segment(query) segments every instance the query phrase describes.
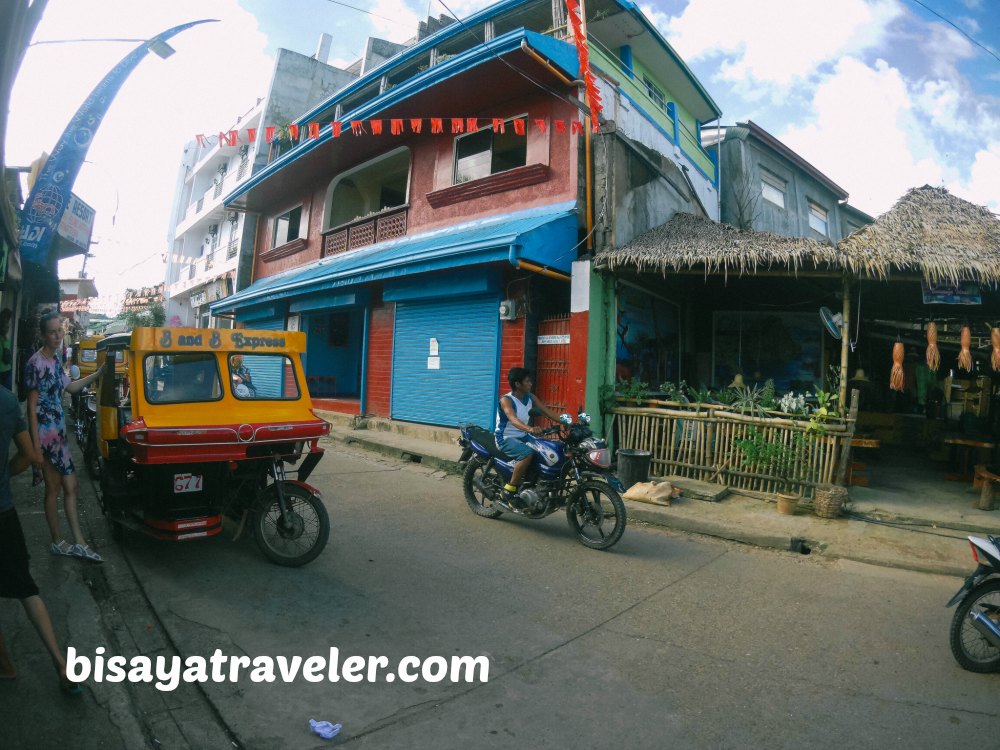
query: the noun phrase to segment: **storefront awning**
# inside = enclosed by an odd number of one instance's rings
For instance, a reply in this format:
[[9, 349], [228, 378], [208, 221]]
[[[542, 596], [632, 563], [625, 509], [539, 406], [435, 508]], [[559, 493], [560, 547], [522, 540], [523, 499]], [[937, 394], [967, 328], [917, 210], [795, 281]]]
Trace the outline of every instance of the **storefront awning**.
[[328, 289], [417, 274], [503, 261], [516, 265], [522, 260], [568, 274], [577, 254], [577, 217], [574, 201], [540, 208], [478, 220], [389, 241], [319, 260], [301, 267], [259, 280], [247, 288], [211, 305], [212, 315], [235, 312], [249, 306], [292, 298]]

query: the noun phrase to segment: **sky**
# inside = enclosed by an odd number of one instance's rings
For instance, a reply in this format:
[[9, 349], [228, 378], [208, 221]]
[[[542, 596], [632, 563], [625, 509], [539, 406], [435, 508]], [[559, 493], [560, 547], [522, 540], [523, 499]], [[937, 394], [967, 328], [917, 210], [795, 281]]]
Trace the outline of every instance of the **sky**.
[[[640, 7], [684, 59], [723, 112], [722, 125], [750, 119], [783, 141], [849, 193], [851, 204], [875, 216], [887, 210], [910, 188], [931, 183], [1000, 214], [1000, 26], [995, 19], [1000, 0], [640, 0]], [[168, 229], [182, 148], [196, 134], [224, 130], [265, 94], [278, 47], [313, 55], [323, 30], [334, 37], [329, 63], [347, 65], [362, 53], [368, 35], [402, 42], [413, 37], [417, 22], [428, 15], [465, 15], [490, 3], [482, 0], [300, 0], [293, 4], [266, 0], [50, 0], [33, 41], [105, 38], [145, 39], [180, 23], [201, 19], [219, 19], [179, 34], [169, 42], [178, 52], [165, 61], [150, 54], [126, 82], [97, 133], [73, 192], [96, 209], [93, 255], [86, 268], [103, 296], [164, 280]], [[31, 45], [26, 54], [11, 96], [6, 149], [8, 165], [26, 165], [52, 146], [90, 89], [137, 43], [75, 42]], [[61, 263], [60, 276], [76, 276], [83, 260], [81, 256]]]

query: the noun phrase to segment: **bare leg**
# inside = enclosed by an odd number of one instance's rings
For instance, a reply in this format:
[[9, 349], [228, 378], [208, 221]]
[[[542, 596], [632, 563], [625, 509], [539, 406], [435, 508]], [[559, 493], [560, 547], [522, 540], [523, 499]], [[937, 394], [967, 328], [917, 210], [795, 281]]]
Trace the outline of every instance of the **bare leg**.
[[59, 493], [62, 486], [62, 476], [56, 468], [47, 460], [43, 460], [42, 464], [45, 483], [45, 489], [44, 508], [52, 542], [57, 544], [62, 538], [60, 527], [57, 502]]
[[34, 595], [20, 600], [29, 618], [50, 655], [61, 682], [66, 682], [65, 672], [66, 664], [65, 659], [59, 647], [47, 609], [40, 596]]
[[519, 486], [521, 481], [531, 464], [534, 457], [534, 453], [524, 458], [516, 463], [513, 469], [510, 484], [514, 486]]
[[15, 679], [17, 672], [9, 651], [6, 646], [2, 633], [0, 633], [0, 679]]
[[75, 474], [61, 476], [64, 499], [64, 506], [67, 518], [75, 543], [85, 545], [86, 541], [79, 524], [79, 519], [77, 502], [78, 494], [78, 480]]

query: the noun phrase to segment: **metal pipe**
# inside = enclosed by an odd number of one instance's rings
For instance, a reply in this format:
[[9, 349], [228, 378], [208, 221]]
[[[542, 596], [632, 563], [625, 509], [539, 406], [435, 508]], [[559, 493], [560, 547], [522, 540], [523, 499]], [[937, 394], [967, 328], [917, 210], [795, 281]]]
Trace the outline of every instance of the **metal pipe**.
[[552, 278], [569, 283], [572, 280], [571, 276], [557, 271], [551, 270], [535, 264], [521, 260], [519, 260], [516, 266], [520, 269], [531, 271]]
[[556, 68], [545, 58], [528, 45], [523, 39], [520, 46], [522, 50], [550, 72], [561, 82], [566, 85], [570, 86], [576, 83], [567, 77], [560, 71]]
[[974, 628], [992, 645], [996, 648], [1000, 648], [1000, 627], [988, 617], [981, 612], [970, 612], [969, 617]]
[[843, 279], [842, 290], [843, 297], [842, 304], [841, 347], [840, 382], [838, 401], [838, 409], [843, 412], [847, 407], [846, 401], [847, 397], [850, 330], [850, 278], [845, 274]]

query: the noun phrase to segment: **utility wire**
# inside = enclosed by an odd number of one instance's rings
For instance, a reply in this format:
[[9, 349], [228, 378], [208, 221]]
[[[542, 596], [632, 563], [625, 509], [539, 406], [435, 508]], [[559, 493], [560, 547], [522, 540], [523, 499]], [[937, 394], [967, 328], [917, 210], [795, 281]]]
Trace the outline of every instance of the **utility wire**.
[[981, 43], [949, 19], [936, 11], [920, 0], [911, 0], [952, 27], [967, 39], [975, 45], [979, 47], [1000, 63], [1000, 56], [990, 48]]
[[357, 7], [337, 0], [327, 0], [327, 2], [364, 13], [374, 17], [404, 26], [412, 29], [411, 24], [400, 21], [397, 19], [392, 18], [375, 13], [366, 9]]

